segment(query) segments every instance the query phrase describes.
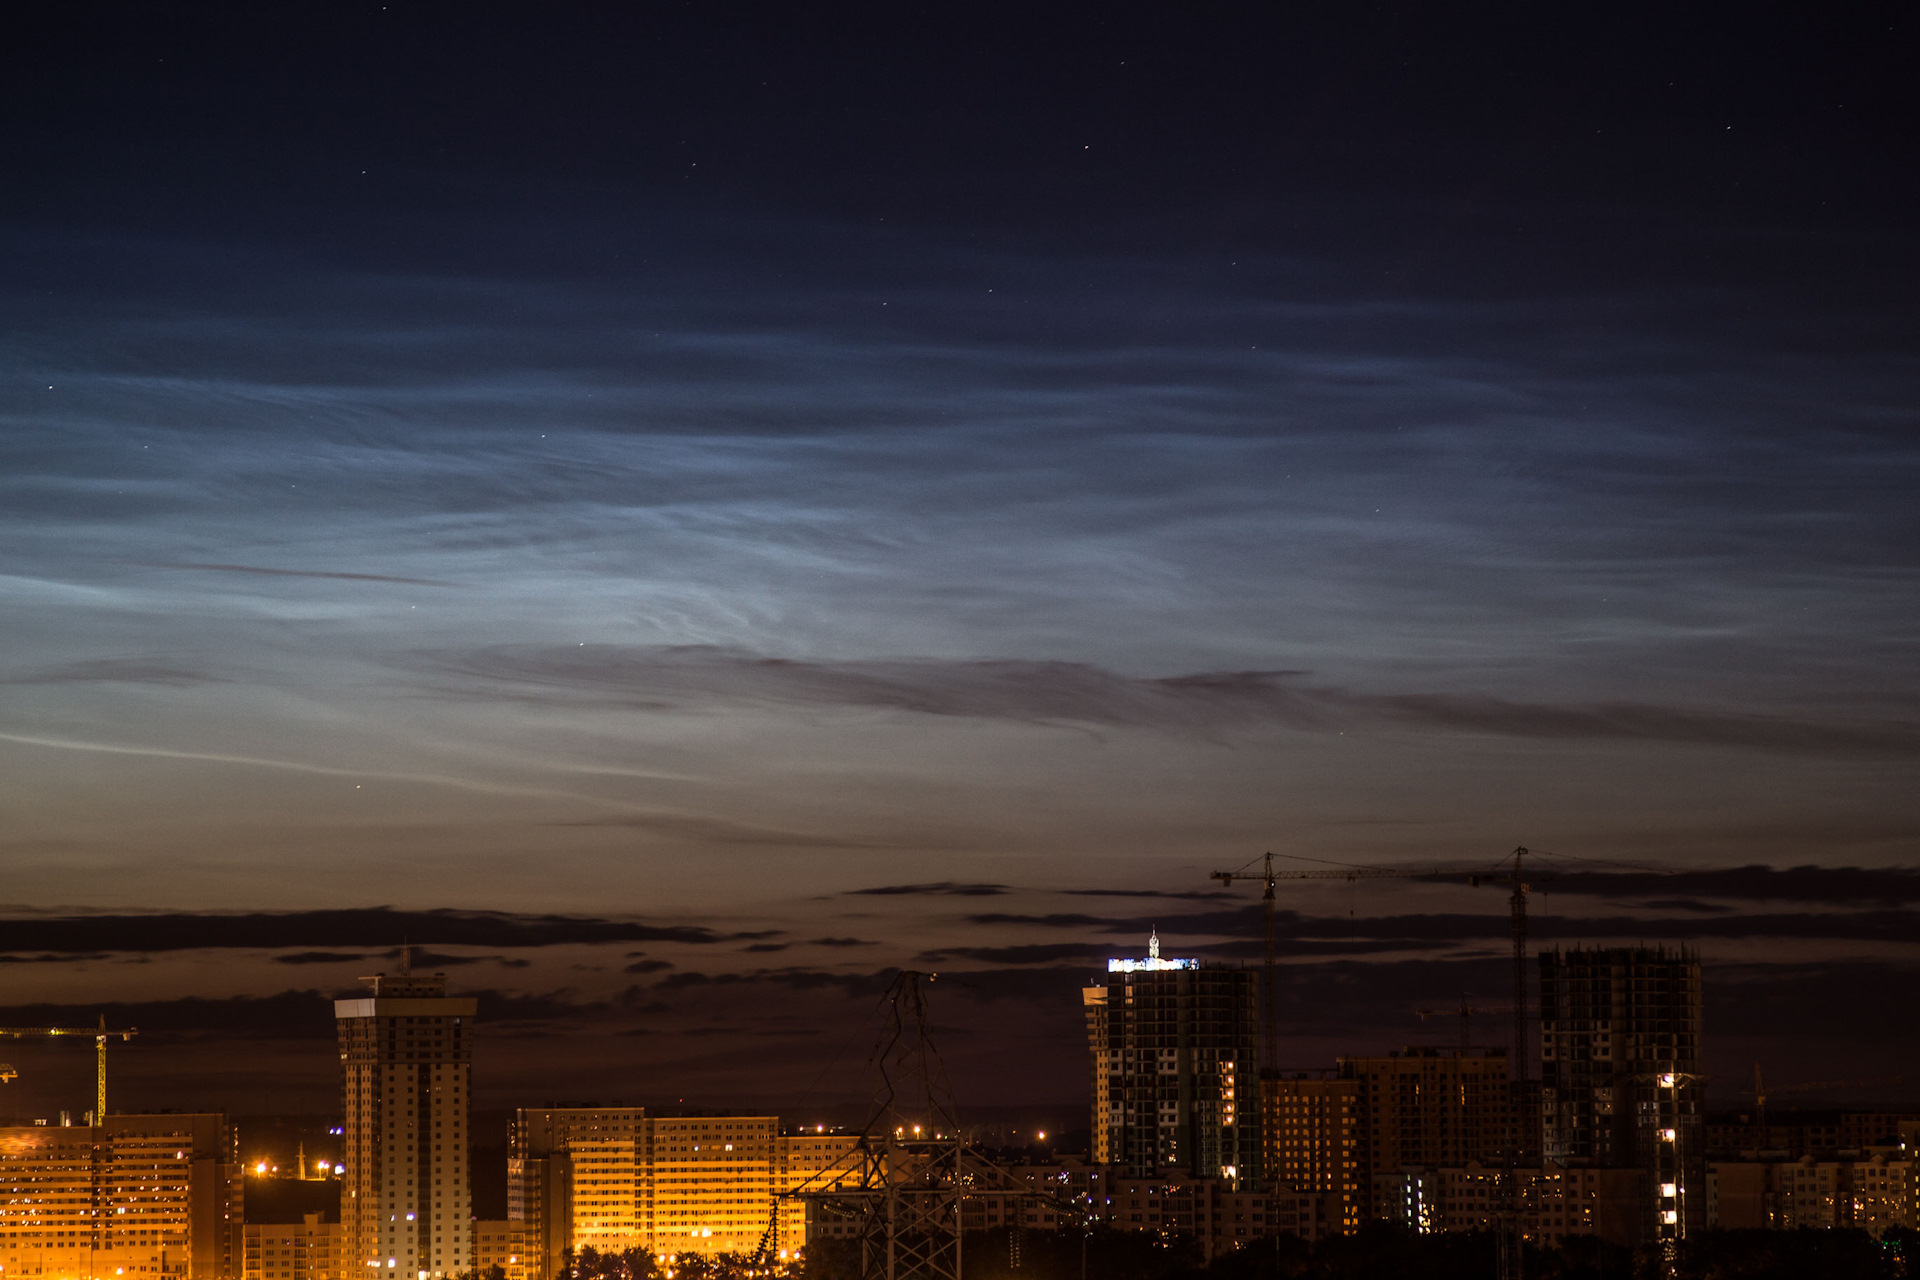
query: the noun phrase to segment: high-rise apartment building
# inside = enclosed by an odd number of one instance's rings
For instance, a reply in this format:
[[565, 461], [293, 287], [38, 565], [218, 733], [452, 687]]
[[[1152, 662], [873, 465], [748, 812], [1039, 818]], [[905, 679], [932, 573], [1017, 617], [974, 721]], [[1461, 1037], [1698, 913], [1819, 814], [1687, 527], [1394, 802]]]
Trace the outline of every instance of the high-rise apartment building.
[[470, 1270], [472, 1256], [468, 1153], [472, 1035], [476, 1001], [446, 996], [444, 975], [415, 975], [407, 964], [400, 975], [370, 977], [370, 997], [335, 1001], [343, 1089], [342, 1271], [352, 1277], [381, 1275], [409, 1280], [440, 1280]]
[[110, 1115], [103, 1126], [38, 1125], [0, 1128], [0, 1276], [116, 1277], [122, 1280], [239, 1280], [240, 1174], [231, 1127], [221, 1114], [125, 1115]]
[[[776, 1150], [775, 1186], [784, 1193], [798, 1190], [823, 1191], [858, 1183], [857, 1166], [848, 1157], [858, 1139], [856, 1134], [801, 1131], [780, 1136]], [[788, 1258], [809, 1239], [809, 1206], [807, 1200], [783, 1195], [778, 1202], [778, 1249]]]
[[1261, 1177], [1258, 974], [1252, 970], [1207, 966], [1194, 959], [1162, 959], [1156, 935], [1145, 959], [1111, 958], [1104, 976], [1082, 991], [1095, 1074], [1093, 1129], [1094, 1156], [1127, 1176], [1150, 1177], [1169, 1169], [1192, 1177], [1237, 1179], [1249, 1183]]
[[1334, 1229], [1348, 1232], [1358, 1227], [1367, 1201], [1365, 1135], [1358, 1079], [1301, 1073], [1274, 1076], [1262, 1080], [1263, 1167], [1267, 1178], [1283, 1190], [1323, 1194], [1336, 1219]]
[[1394, 1177], [1409, 1167], [1435, 1168], [1525, 1163], [1537, 1148], [1529, 1093], [1514, 1089], [1505, 1051], [1416, 1047], [1384, 1055], [1338, 1059], [1337, 1076], [1354, 1084], [1359, 1127], [1358, 1156], [1359, 1194], [1365, 1203], [1363, 1218], [1389, 1216], [1389, 1207], [1375, 1181], [1378, 1176]]
[[1422, 1046], [1384, 1055], [1338, 1059], [1338, 1075], [1355, 1081], [1366, 1130], [1364, 1149], [1368, 1167], [1375, 1171], [1396, 1171], [1403, 1166], [1458, 1167], [1471, 1162], [1494, 1164], [1509, 1160], [1532, 1147], [1523, 1134], [1527, 1117], [1515, 1109], [1504, 1050], [1463, 1050]]
[[[635, 1194], [633, 1164], [636, 1139], [644, 1137], [646, 1114], [643, 1108], [615, 1107], [522, 1108], [516, 1115], [509, 1150], [508, 1218], [520, 1235], [526, 1280], [548, 1280], [562, 1273], [564, 1251], [590, 1243], [597, 1249], [629, 1247], [614, 1240], [636, 1235], [643, 1224], [650, 1233], [650, 1204], [643, 1215]], [[574, 1149], [596, 1148], [584, 1185], [576, 1185]], [[586, 1228], [586, 1238], [576, 1241], [576, 1197], [584, 1197], [584, 1211], [577, 1225]], [[606, 1203], [620, 1198], [611, 1184], [616, 1178], [625, 1182], [624, 1207]], [[617, 1157], [622, 1146], [626, 1155], [605, 1168], [600, 1161]], [[596, 1150], [612, 1144], [615, 1156]]]
[[564, 1250], [590, 1246], [604, 1253], [639, 1248], [661, 1255], [755, 1252], [771, 1225], [776, 1256], [804, 1247], [807, 1225], [804, 1201], [780, 1196], [840, 1165], [856, 1139], [845, 1134], [781, 1134], [774, 1116], [650, 1116], [640, 1107], [524, 1108], [516, 1117], [509, 1163], [509, 1215], [523, 1243], [527, 1280], [551, 1280], [560, 1274]]
[[1541, 953], [1541, 1095], [1546, 1158], [1558, 1164], [1638, 1169], [1645, 1180], [1640, 1240], [1670, 1246], [1706, 1227], [1704, 1082], [1701, 1076], [1702, 998], [1698, 957], [1689, 950], [1635, 947]]

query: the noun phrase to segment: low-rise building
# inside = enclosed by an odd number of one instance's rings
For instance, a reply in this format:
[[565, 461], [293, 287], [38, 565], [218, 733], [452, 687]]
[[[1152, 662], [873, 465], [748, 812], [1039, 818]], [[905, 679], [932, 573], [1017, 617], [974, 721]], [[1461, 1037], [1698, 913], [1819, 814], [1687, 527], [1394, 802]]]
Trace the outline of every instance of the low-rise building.
[[338, 1221], [326, 1222], [322, 1213], [307, 1213], [299, 1223], [244, 1223], [242, 1229], [243, 1280], [342, 1280], [340, 1263], [341, 1227]]
[[1808, 1110], [1771, 1112], [1763, 1125], [1757, 1113], [1720, 1113], [1710, 1116], [1706, 1128], [1708, 1154], [1713, 1158], [1725, 1160], [1766, 1158], [1758, 1153], [1779, 1153], [1772, 1158], [1796, 1160], [1809, 1155], [1834, 1156], [1844, 1152], [1863, 1152], [1875, 1147], [1900, 1145], [1903, 1126], [1909, 1129], [1920, 1123], [1920, 1113], [1897, 1111]]
[[1640, 1171], [1546, 1164], [1541, 1167], [1510, 1169], [1472, 1163], [1456, 1168], [1408, 1168], [1397, 1174], [1375, 1175], [1375, 1197], [1385, 1217], [1422, 1233], [1506, 1229], [1518, 1208], [1525, 1237], [1539, 1246], [1555, 1247], [1574, 1236], [1594, 1236], [1616, 1243], [1631, 1243], [1637, 1229], [1642, 1193]]
[[1119, 1178], [1111, 1182], [1103, 1221], [1115, 1229], [1152, 1231], [1172, 1237], [1191, 1237], [1208, 1260], [1263, 1238], [1293, 1233], [1310, 1240], [1338, 1231], [1338, 1207], [1327, 1194], [1238, 1189], [1224, 1179], [1195, 1179], [1175, 1177], [1155, 1179]]
[[1878, 1235], [1893, 1227], [1909, 1228], [1915, 1225], [1916, 1164], [1903, 1148], [1882, 1148], [1856, 1159], [1741, 1160], [1709, 1162], [1708, 1173], [1712, 1225], [1721, 1229], [1860, 1229]]
[[509, 1280], [523, 1280], [520, 1233], [511, 1220], [474, 1220], [473, 1227], [474, 1268], [484, 1280], [497, 1268]]

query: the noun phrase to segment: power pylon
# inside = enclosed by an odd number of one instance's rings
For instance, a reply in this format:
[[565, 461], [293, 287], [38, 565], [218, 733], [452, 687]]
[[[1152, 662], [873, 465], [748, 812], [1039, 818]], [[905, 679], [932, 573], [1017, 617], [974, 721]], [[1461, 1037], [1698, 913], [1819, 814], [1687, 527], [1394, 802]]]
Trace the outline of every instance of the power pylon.
[[888, 1014], [872, 1060], [877, 1076], [874, 1108], [866, 1125], [846, 1157], [789, 1194], [809, 1201], [814, 1212], [855, 1219], [862, 1280], [960, 1280], [962, 1269], [960, 1205], [974, 1164], [962, 1139], [945, 1070], [933, 1041], [927, 1014], [925, 987], [936, 975], [901, 970], [884, 999]]

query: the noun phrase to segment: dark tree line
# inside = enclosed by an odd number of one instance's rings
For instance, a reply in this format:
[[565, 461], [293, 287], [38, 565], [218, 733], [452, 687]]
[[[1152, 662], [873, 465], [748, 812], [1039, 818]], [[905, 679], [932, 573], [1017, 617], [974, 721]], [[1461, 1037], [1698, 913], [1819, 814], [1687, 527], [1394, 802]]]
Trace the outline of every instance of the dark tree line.
[[804, 1280], [801, 1263], [754, 1264], [749, 1256], [732, 1253], [678, 1255], [667, 1267], [658, 1262], [653, 1252], [643, 1248], [602, 1252], [588, 1245], [576, 1251], [569, 1249], [562, 1253], [562, 1280], [664, 1280], [670, 1270], [675, 1280]]
[[[1388, 1224], [1373, 1224], [1352, 1235], [1330, 1237], [1315, 1244], [1290, 1236], [1259, 1241], [1206, 1263], [1192, 1239], [1125, 1231], [1030, 1231], [1017, 1228], [967, 1233], [963, 1246], [967, 1280], [1312, 1280], [1488, 1280], [1496, 1274], [1498, 1239], [1488, 1232], [1419, 1235]], [[1687, 1243], [1679, 1260], [1676, 1280], [1905, 1280], [1909, 1261], [1920, 1253], [1920, 1233], [1896, 1230], [1878, 1241], [1862, 1230], [1714, 1231]], [[675, 1280], [861, 1280], [857, 1245], [853, 1240], [825, 1240], [808, 1247], [806, 1260], [757, 1267], [743, 1254], [682, 1255], [665, 1268], [645, 1249], [601, 1252], [589, 1247], [563, 1254], [563, 1280], [665, 1280], [670, 1268]], [[1532, 1280], [1662, 1280], [1659, 1258], [1650, 1250], [1633, 1251], [1588, 1237], [1576, 1237], [1557, 1249], [1527, 1248], [1524, 1273]], [[506, 1280], [497, 1267], [465, 1274], [458, 1280]]]
[[[1292, 1236], [1260, 1241], [1205, 1263], [1194, 1241], [1135, 1232], [994, 1230], [968, 1233], [963, 1244], [967, 1280], [1176, 1280], [1493, 1280], [1500, 1243], [1492, 1233], [1471, 1232], [1419, 1235], [1388, 1224], [1373, 1224], [1352, 1235], [1331, 1237], [1313, 1245]], [[1676, 1280], [1902, 1280], [1920, 1243], [1920, 1234], [1896, 1231], [1880, 1241], [1861, 1231], [1808, 1230], [1713, 1232], [1689, 1242], [1680, 1259]], [[1634, 1251], [1582, 1236], [1557, 1249], [1527, 1248], [1524, 1273], [1532, 1280], [1661, 1280], [1660, 1259], [1650, 1250]], [[804, 1267], [789, 1274], [801, 1280], [860, 1280], [857, 1251], [852, 1241], [822, 1241], [810, 1247]]]

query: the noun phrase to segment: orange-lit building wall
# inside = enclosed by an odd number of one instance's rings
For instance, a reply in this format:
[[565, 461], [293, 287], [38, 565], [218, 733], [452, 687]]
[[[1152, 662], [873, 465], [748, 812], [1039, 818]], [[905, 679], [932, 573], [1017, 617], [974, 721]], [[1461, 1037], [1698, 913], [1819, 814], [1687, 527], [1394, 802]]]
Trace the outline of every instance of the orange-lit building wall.
[[303, 1223], [246, 1223], [243, 1228], [243, 1280], [340, 1280], [341, 1224], [321, 1222], [321, 1214], [306, 1214]]
[[231, 1135], [223, 1117], [204, 1115], [148, 1116], [111, 1116], [103, 1127], [38, 1125], [0, 1129], [0, 1278], [31, 1277], [59, 1280], [237, 1280], [238, 1169], [233, 1160]]

